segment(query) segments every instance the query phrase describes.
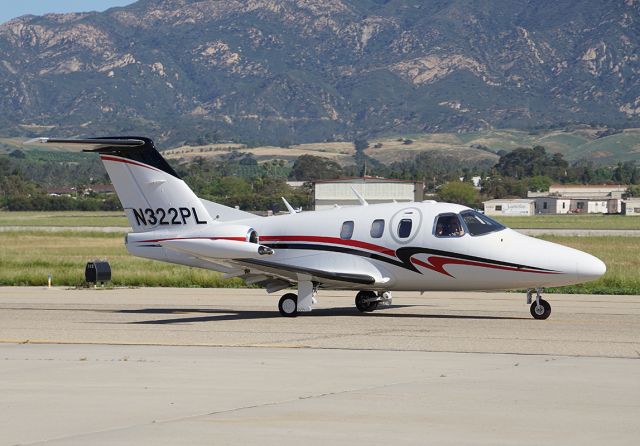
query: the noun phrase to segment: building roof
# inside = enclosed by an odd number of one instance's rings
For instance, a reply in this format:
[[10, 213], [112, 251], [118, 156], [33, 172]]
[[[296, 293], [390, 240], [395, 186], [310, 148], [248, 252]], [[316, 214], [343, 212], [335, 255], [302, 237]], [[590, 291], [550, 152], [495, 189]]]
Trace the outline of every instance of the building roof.
[[610, 189], [612, 190], [627, 189], [629, 185], [617, 184], [604, 184], [592, 185], [570, 184], [552, 184], [549, 189]]
[[559, 200], [572, 201], [602, 201], [615, 200], [619, 200], [619, 198], [611, 197], [598, 197], [590, 196], [592, 197], [580, 196], [555, 196], [547, 196], [535, 197], [535, 199]]
[[510, 199], [506, 198], [508, 199], [494, 199], [482, 202], [484, 203], [482, 204], [504, 203], [532, 203], [536, 201], [533, 199]]
[[76, 192], [76, 188], [74, 187], [65, 186], [61, 186], [59, 187], [55, 187], [47, 188], [46, 191], [47, 194], [52, 195], [75, 194]]
[[421, 181], [407, 180], [395, 179], [391, 179], [379, 177], [374, 177], [367, 176], [363, 177], [358, 177], [344, 178], [324, 180], [319, 180], [313, 181], [314, 184], [329, 183], [413, 183], [421, 183]]
[[97, 193], [106, 193], [115, 192], [115, 188], [110, 184], [93, 184], [87, 186], [87, 189]]

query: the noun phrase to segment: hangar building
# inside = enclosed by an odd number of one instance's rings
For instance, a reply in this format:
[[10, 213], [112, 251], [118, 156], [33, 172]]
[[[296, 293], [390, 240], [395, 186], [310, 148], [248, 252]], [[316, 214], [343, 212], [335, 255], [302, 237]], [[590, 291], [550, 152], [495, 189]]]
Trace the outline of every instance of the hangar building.
[[335, 205], [358, 205], [359, 202], [352, 188], [364, 197], [370, 204], [390, 202], [395, 201], [400, 202], [423, 201], [423, 183], [409, 180], [401, 180], [372, 177], [361, 177], [359, 178], [349, 178], [333, 180], [323, 180], [314, 182], [314, 209], [318, 210], [331, 208]]

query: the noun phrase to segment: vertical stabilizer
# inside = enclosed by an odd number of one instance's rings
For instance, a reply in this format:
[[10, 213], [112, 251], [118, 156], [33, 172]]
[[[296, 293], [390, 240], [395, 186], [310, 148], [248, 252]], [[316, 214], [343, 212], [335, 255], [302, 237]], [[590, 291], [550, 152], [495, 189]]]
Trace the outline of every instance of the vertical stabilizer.
[[61, 145], [83, 145], [92, 147], [84, 151], [98, 153], [107, 171], [129, 220], [134, 232], [144, 232], [159, 229], [173, 230], [198, 229], [214, 223], [203, 203], [171, 167], [156, 149], [152, 140], [144, 137], [109, 137], [76, 140], [41, 138], [37, 141]]

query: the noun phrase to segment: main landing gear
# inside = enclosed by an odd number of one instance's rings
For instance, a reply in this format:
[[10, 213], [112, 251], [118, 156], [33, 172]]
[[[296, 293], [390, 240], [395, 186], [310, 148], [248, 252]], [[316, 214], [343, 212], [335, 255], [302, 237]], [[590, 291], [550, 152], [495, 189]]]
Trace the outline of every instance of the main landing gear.
[[309, 312], [312, 310], [312, 306], [316, 303], [315, 295], [317, 294], [317, 289], [318, 283], [312, 281], [310, 276], [299, 274], [298, 277], [298, 294], [290, 293], [283, 295], [279, 301], [278, 308], [281, 315], [287, 317], [296, 317], [299, 312]]
[[[313, 304], [316, 303], [315, 295], [317, 294], [317, 284], [310, 281], [300, 281], [298, 284], [298, 294], [292, 293], [287, 293], [281, 297], [278, 304], [278, 308], [281, 315], [285, 317], [296, 317], [299, 312], [310, 312]], [[357, 293], [355, 300], [355, 304], [358, 310], [364, 313], [368, 312], [372, 312], [382, 306], [390, 306], [392, 302], [392, 294], [388, 291], [377, 293], [373, 291], [364, 290]], [[298, 296], [303, 296], [302, 300]]]
[[293, 293], [288, 293], [283, 295], [279, 301], [278, 308], [282, 316], [289, 317], [297, 317], [297, 295]]
[[[542, 290], [541, 288], [534, 289], [536, 290], [531, 289], [527, 291], [527, 304], [530, 304], [530, 312], [532, 316], [536, 319], [542, 320], [546, 319], [550, 316], [551, 312], [551, 305], [545, 300], [541, 298], [541, 294]], [[535, 302], [533, 299], [533, 293], [536, 293]]]

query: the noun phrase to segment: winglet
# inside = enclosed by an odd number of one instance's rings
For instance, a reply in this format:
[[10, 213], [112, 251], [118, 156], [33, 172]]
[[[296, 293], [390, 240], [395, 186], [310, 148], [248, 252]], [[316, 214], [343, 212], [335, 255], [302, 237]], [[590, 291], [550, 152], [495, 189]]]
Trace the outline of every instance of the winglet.
[[281, 197], [290, 214], [295, 214], [296, 212], [295, 210], [290, 204], [284, 197]]
[[355, 188], [351, 187], [352, 190], [357, 197], [360, 203], [360, 205], [364, 206], [368, 206], [368, 203], [362, 195], [355, 190]]

